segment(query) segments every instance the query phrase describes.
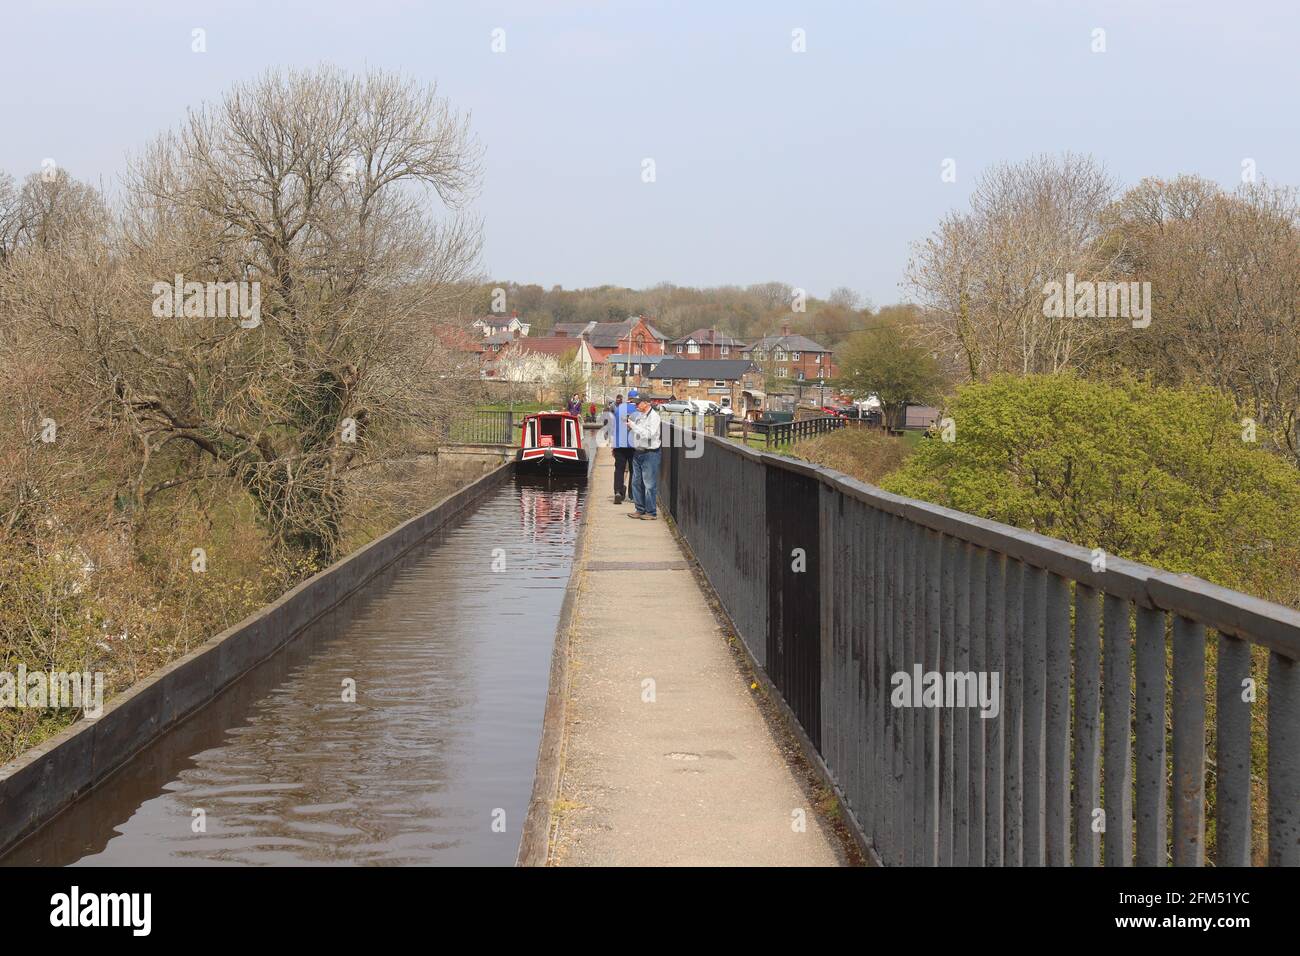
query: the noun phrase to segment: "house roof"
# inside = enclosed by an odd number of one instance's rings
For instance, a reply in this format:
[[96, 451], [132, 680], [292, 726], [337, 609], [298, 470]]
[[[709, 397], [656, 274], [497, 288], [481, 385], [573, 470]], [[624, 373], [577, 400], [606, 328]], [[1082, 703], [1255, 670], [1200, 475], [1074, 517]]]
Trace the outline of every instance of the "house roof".
[[522, 324], [529, 324], [515, 316], [508, 316], [490, 315], [471, 320], [470, 325], [472, 326], [481, 324], [494, 328], [507, 328], [513, 321]]
[[665, 360], [666, 356], [659, 354], [612, 353], [611, 353], [604, 357], [603, 361], [607, 363], [624, 362], [648, 364], [653, 364]]
[[444, 347], [455, 351], [480, 353], [484, 351], [484, 337], [476, 332], [471, 332], [463, 328], [451, 326], [441, 326], [436, 329], [437, 339]]
[[674, 358], [665, 358], [656, 365], [653, 374], [655, 378], [690, 379], [740, 379], [747, 371], [756, 371], [757, 367], [747, 359], [686, 359]]
[[730, 335], [706, 328], [700, 328], [682, 337], [672, 340], [671, 345], [684, 344], [692, 340], [700, 344], [709, 344], [740, 348], [745, 345], [742, 341]]
[[[621, 339], [625, 339], [640, 319], [635, 316], [621, 322], [557, 323], [553, 326], [552, 337], [562, 338], [566, 336], [576, 337], [586, 333], [591, 344], [600, 348], [617, 348]], [[644, 325], [659, 342], [667, 342], [667, 337], [647, 321]], [[559, 336], [554, 333], [564, 333]]]
[[746, 352], [757, 350], [771, 351], [779, 348], [787, 351], [810, 352], [827, 352], [831, 351], [808, 337], [796, 334], [774, 335], [765, 336], [742, 350]]

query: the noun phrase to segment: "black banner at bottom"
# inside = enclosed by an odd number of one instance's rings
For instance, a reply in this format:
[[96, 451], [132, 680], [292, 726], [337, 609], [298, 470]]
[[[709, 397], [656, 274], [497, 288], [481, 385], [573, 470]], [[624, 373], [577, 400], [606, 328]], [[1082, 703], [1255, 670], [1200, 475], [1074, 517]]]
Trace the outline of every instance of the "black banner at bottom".
[[976, 870], [972, 869], [740, 870], [579, 869], [569, 870], [341, 868], [253, 869], [214, 868], [142, 869], [8, 869], [3, 880], [7, 944], [15, 949], [27, 938], [89, 933], [117, 943], [240, 944], [373, 941], [376, 931], [416, 931], [437, 924], [497, 935], [512, 928], [535, 935], [542, 926], [567, 935], [606, 931], [611, 919], [625, 924], [632, 935], [662, 932], [667, 924], [724, 940], [758, 942], [769, 928], [833, 933], [896, 930], [919, 934], [927, 946], [965, 940], [1066, 937], [1061, 942], [1100, 936], [1188, 939], [1193, 934], [1220, 942], [1245, 932], [1293, 933], [1299, 923], [1294, 873], [1275, 870]]

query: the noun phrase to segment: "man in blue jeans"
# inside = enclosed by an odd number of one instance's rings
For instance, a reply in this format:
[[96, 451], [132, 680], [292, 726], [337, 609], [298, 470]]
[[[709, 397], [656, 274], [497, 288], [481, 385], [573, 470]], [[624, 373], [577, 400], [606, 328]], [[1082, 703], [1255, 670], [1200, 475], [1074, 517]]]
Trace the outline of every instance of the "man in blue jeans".
[[635, 448], [632, 466], [632, 496], [636, 511], [629, 513], [629, 517], [644, 520], [654, 520], [657, 516], [657, 484], [659, 475], [661, 448], [661, 418], [648, 400], [643, 398], [638, 402], [636, 415], [628, 419], [627, 426]]
[[636, 412], [636, 408], [631, 399], [637, 398], [637, 391], [634, 387], [628, 394], [628, 401], [624, 403], [622, 394], [618, 396], [608, 415], [609, 438], [614, 458], [614, 504], [621, 504], [625, 496], [625, 473], [630, 480], [634, 457], [634, 447], [627, 426], [628, 417]]

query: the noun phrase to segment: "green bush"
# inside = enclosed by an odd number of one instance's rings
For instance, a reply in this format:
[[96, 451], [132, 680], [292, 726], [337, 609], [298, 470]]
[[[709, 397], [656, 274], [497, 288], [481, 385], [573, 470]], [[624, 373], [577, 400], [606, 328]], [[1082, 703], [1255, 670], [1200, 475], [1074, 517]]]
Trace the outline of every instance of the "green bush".
[[1296, 572], [1300, 565], [1300, 473], [1278, 457], [1244, 440], [1240, 419], [1229, 398], [1209, 388], [1158, 388], [1130, 379], [1102, 383], [1062, 374], [1001, 378], [961, 388], [947, 410], [955, 424], [955, 441], [931, 438], [881, 484], [883, 488], [1176, 572], [1184, 572], [1292, 606], [1300, 606]]

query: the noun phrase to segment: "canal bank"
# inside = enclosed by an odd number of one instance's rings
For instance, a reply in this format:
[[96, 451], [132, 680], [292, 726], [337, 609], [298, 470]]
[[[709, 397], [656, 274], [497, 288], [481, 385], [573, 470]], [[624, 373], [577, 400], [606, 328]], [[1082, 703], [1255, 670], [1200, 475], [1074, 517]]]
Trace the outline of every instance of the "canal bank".
[[826, 815], [836, 804], [803, 762], [798, 743], [763, 701], [763, 690], [733, 649], [693, 571], [664, 521], [629, 521], [627, 504], [612, 504], [612, 457], [602, 449], [593, 469], [582, 538], [576, 554], [557, 646], [533, 807], [520, 863], [557, 865], [842, 865], [853, 858]]

